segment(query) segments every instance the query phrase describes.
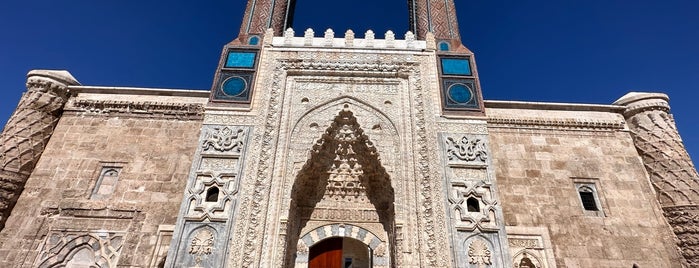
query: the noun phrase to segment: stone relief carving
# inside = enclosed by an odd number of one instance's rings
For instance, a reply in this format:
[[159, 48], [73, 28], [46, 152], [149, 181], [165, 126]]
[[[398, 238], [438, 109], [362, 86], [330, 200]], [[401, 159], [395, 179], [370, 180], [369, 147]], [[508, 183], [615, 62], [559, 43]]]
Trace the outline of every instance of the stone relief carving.
[[[117, 262], [125, 239], [123, 233], [107, 232], [83, 232], [61, 231], [52, 231], [47, 237], [35, 264], [36, 267], [46, 268], [59, 266], [68, 264], [79, 250], [82, 255], [86, 255], [84, 259], [89, 259], [95, 262], [91, 264], [95, 267], [106, 268], [116, 267]], [[88, 249], [86, 252], [82, 249]]]
[[297, 252], [300, 253], [308, 253], [309, 251], [309, 249], [303, 241], [299, 241], [297, 244]]
[[602, 120], [596, 120], [582, 121], [579, 119], [561, 120], [559, 119], [545, 118], [529, 119], [525, 118], [505, 117], [499, 116], [501, 117], [488, 117], [487, 119], [489, 127], [498, 128], [511, 128], [548, 129], [565, 130], [569, 129], [584, 130], [620, 130], [624, 129], [626, 124], [622, 121]]
[[537, 248], [541, 247], [538, 240], [534, 239], [524, 239], [510, 238], [512, 239], [508, 239], [509, 244], [511, 247], [520, 248]]
[[[250, 127], [235, 125], [208, 125], [204, 124], [199, 139], [199, 146], [195, 154], [180, 211], [177, 224], [173, 233], [173, 242], [166, 260], [166, 267], [177, 267], [182, 263], [193, 263], [198, 266], [215, 267], [228, 266], [225, 254], [226, 249], [229, 245], [229, 239], [238, 209], [241, 166], [245, 163], [244, 159]], [[207, 225], [204, 229], [197, 229], [203, 224]]]
[[[523, 227], [519, 228], [513, 227], [516, 231], [508, 227], [508, 243], [512, 260], [512, 267], [517, 268], [541, 268], [556, 267], [555, 261], [552, 257], [553, 250], [549, 247], [551, 243], [547, 235], [548, 231], [544, 228], [534, 229], [527, 227]], [[527, 234], [522, 234], [523, 230]]]
[[201, 120], [204, 113], [204, 105], [197, 103], [168, 103], [144, 101], [143, 102], [129, 101], [99, 100], [95, 100], [75, 99], [67, 104], [66, 110], [73, 112], [82, 112], [94, 114], [116, 116], [139, 117], [144, 117], [187, 120]]
[[[448, 200], [452, 210], [452, 214], [455, 215], [455, 227], [459, 230], [473, 231], [477, 229], [481, 231], [494, 232], [499, 231], [498, 219], [496, 217], [496, 207], [499, 206], [498, 202], [492, 198], [491, 185], [482, 181], [462, 180], [452, 180]], [[467, 202], [471, 198], [475, 198], [479, 203], [479, 210], [475, 212], [469, 210]]]
[[211, 255], [214, 245], [214, 235], [212, 231], [207, 228], [204, 228], [199, 230], [195, 236], [192, 239], [188, 253], [195, 256], [195, 264], [197, 267], [202, 263], [203, 259], [206, 255]]
[[382, 243], [374, 250], [374, 254], [378, 256], [383, 257], [385, 256], [387, 252], [386, 245], [383, 243]]
[[472, 264], [478, 265], [478, 267], [483, 267], [487, 265], [492, 265], [491, 256], [491, 252], [486, 242], [480, 239], [475, 239], [469, 246], [468, 251], [469, 263]]
[[212, 131], [208, 132], [202, 146], [205, 152], [213, 149], [217, 151], [224, 152], [231, 151], [236, 153], [240, 153], [242, 149], [244, 144], [245, 134], [245, 129], [241, 128], [233, 128], [226, 126], [221, 128], [215, 127]]
[[9, 119], [0, 135], [0, 181], [4, 182], [0, 184], [0, 230], [4, 228], [4, 224], [24, 186], [50, 138], [57, 123], [62, 109], [68, 98], [67, 86], [79, 84], [67, 71], [54, 71], [36, 70], [29, 72], [26, 85], [28, 89], [23, 95], [14, 113]]
[[685, 148], [677, 129], [673, 118], [669, 111], [668, 97], [663, 94], [641, 93], [630, 93], [614, 103], [628, 107], [624, 114], [632, 134], [634, 143], [640, 154], [653, 186], [657, 193], [657, 197], [668, 221], [673, 228], [678, 246], [684, 259], [688, 262], [684, 265], [690, 267], [699, 266], [699, 229], [696, 223], [699, 218], [699, 175]]
[[[189, 194], [189, 209], [186, 218], [192, 220], [200, 221], [207, 219], [214, 221], [226, 221], [230, 216], [229, 210], [236, 201], [236, 196], [238, 192], [238, 184], [235, 173], [222, 173], [215, 175], [210, 172], [201, 172], [198, 175], [193, 187], [188, 190]], [[214, 202], [206, 200], [207, 191], [213, 187], [218, 188], [220, 197]]]
[[[288, 71], [314, 72], [319, 71], [338, 71], [358, 74], [361, 72], [372, 76], [376, 73], [387, 73], [394, 71], [406, 76], [411, 89], [410, 100], [415, 102], [414, 116], [415, 132], [411, 141], [415, 147], [417, 172], [414, 176], [421, 178], [417, 193], [421, 195], [419, 217], [414, 226], [409, 224], [410, 232], [419, 232], [424, 239], [425, 250], [421, 252], [425, 258], [411, 261], [426, 266], [444, 267], [449, 260], [449, 253], [438, 248], [448, 248], [446, 235], [442, 229], [446, 224], [444, 215], [435, 214], [434, 211], [442, 211], [443, 208], [435, 209], [435, 204], [441, 207], [442, 203], [435, 198], [441, 195], [441, 187], [437, 187], [430, 167], [436, 159], [432, 159], [429, 153], [429, 148], [433, 147], [433, 140], [428, 137], [427, 125], [426, 106], [424, 94], [421, 90], [424, 82], [420, 77], [419, 63], [414, 55], [386, 55], [343, 53], [313, 52], [299, 52], [298, 56], [279, 52], [287, 57], [301, 58], [305, 57], [312, 60], [343, 61], [342, 68], [336, 69], [335, 64], [330, 62], [314, 65], [309, 70], [299, 61], [270, 61], [261, 64], [260, 72], [269, 72], [272, 78], [264, 85], [269, 90], [264, 98], [265, 108], [254, 122], [260, 125], [260, 130], [253, 138], [255, 145], [254, 164], [249, 165], [256, 170], [243, 191], [252, 193], [243, 200], [239, 209], [240, 216], [238, 220], [246, 221], [245, 230], [236, 231], [236, 237], [240, 238], [233, 246], [246, 249], [240, 254], [231, 256], [232, 264], [243, 267], [255, 266], [262, 246], [259, 242], [264, 226], [259, 224], [267, 213], [266, 201], [269, 197], [270, 174], [278, 141], [276, 133], [278, 129], [281, 116], [281, 94], [284, 90], [284, 85], [290, 81], [286, 75]], [[400, 68], [387, 68], [383, 66], [357, 64], [357, 61], [363, 61], [367, 58], [372, 58], [375, 63], [379, 57], [386, 58], [387, 62], [395, 60], [395, 64], [405, 66]], [[284, 241], [276, 240], [281, 253], [287, 246]], [[284, 261], [281, 257], [274, 262], [282, 268]], [[327, 54], [325, 58], [318, 54]], [[399, 258], [395, 264], [401, 263]], [[403, 74], [400, 70], [407, 70]]]
[[449, 161], [457, 161], [470, 162], [485, 163], [488, 156], [487, 149], [485, 144], [482, 139], [471, 137], [464, 136], [459, 139], [455, 139], [451, 137], [446, 138], [447, 149], [446, 153]]

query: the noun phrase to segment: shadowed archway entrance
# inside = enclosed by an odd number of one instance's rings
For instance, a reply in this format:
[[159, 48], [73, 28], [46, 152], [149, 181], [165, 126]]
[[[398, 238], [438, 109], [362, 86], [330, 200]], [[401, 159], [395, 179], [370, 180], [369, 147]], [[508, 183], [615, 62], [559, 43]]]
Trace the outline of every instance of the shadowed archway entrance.
[[332, 237], [319, 242], [310, 248], [309, 253], [309, 268], [367, 268], [371, 267], [371, 248], [360, 241], [352, 238], [340, 237]]
[[[388, 175], [382, 165], [377, 151], [346, 104], [311, 150], [310, 157], [299, 172], [292, 188], [289, 216], [289, 236], [287, 242], [287, 262], [290, 267], [305, 267], [305, 260], [297, 258], [301, 254], [308, 254], [308, 249], [317, 242], [331, 236], [352, 237], [370, 247], [381, 247], [380, 263], [375, 263], [373, 267], [389, 267], [394, 255], [395, 218], [394, 205], [394, 192]], [[326, 249], [320, 245], [317, 249], [335, 262], [337, 255], [334, 251], [336, 240], [329, 240]]]

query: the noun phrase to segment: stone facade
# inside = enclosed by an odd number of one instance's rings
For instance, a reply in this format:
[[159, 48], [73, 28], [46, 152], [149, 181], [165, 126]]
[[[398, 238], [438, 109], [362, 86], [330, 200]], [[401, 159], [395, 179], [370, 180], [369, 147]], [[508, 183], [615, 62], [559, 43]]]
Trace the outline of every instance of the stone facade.
[[633, 92], [612, 105], [483, 101], [472, 53], [460, 44], [452, 1], [409, 1], [413, 32], [376, 39], [370, 30], [361, 38], [349, 30], [340, 38], [330, 29], [318, 37], [311, 28], [300, 34], [285, 28], [290, 1], [249, 1], [240, 38], [225, 46], [211, 92], [201, 91], [80, 86], [66, 71], [31, 71], [26, 94], [0, 137], [2, 152], [0, 202], [6, 224], [0, 232], [0, 267], [323, 267], [317, 259], [332, 250], [341, 250], [334, 265], [353, 263], [354, 267], [696, 267], [696, 171], [684, 148], [669, 111], [666, 95]]

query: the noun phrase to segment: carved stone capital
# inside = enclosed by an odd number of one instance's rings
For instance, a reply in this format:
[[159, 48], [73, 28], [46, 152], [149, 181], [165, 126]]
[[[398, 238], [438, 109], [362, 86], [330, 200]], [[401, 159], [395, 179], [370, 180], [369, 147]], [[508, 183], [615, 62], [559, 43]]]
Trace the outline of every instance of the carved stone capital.
[[669, 103], [669, 98], [666, 94], [658, 93], [630, 92], [614, 102], [615, 105], [626, 106], [627, 108], [624, 112], [624, 117], [629, 118], [641, 112], [654, 110], [669, 113], [670, 108]]

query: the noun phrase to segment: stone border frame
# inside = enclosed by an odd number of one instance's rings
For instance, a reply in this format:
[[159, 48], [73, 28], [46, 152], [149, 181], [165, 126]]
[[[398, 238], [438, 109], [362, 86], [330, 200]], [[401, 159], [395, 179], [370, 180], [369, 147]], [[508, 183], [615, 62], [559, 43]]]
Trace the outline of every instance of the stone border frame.
[[353, 238], [365, 244], [371, 249], [372, 263], [374, 267], [388, 267], [390, 258], [388, 255], [388, 247], [387, 242], [382, 240], [372, 232], [364, 228], [349, 224], [338, 223], [321, 226], [306, 233], [299, 238], [296, 255], [295, 267], [307, 267], [309, 259], [309, 249], [319, 242], [328, 238], [339, 237]]

